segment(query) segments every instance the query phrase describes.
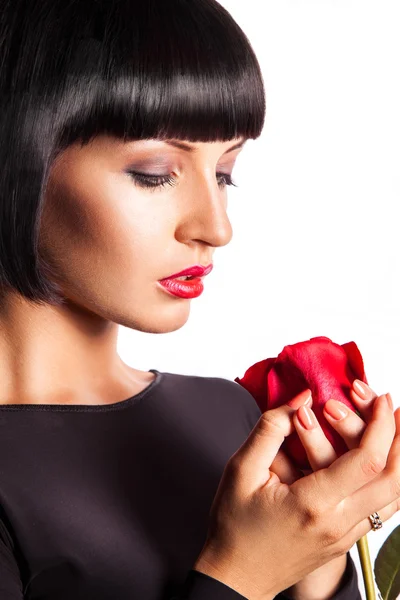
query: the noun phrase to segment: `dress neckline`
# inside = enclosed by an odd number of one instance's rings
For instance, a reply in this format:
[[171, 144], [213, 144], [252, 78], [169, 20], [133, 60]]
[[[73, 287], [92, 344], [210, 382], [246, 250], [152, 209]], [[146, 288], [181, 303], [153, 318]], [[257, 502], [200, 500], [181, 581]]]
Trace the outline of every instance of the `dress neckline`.
[[8, 404], [0, 405], [0, 411], [4, 410], [9, 411], [39, 411], [84, 412], [106, 412], [120, 410], [138, 402], [154, 390], [160, 384], [163, 379], [165, 374], [155, 369], [149, 369], [148, 372], [152, 372], [157, 375], [150, 383], [150, 384], [138, 393], [126, 399], [112, 403], [99, 405], [93, 404], [88, 405], [82, 404]]

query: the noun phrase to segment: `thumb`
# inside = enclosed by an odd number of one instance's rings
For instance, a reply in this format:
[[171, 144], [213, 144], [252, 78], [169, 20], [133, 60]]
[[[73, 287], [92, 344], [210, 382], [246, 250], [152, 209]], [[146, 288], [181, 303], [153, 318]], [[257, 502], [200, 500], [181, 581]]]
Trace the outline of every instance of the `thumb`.
[[[286, 404], [274, 409], [268, 410], [262, 413], [258, 421], [246, 440], [234, 454], [234, 463], [239, 466], [240, 477], [246, 487], [246, 493], [254, 492], [269, 481], [272, 475], [271, 483], [278, 483], [279, 477], [269, 470], [285, 438], [296, 431], [293, 424], [292, 415], [297, 409]], [[292, 399], [297, 401], [299, 407], [310, 395], [310, 390], [306, 389]]]

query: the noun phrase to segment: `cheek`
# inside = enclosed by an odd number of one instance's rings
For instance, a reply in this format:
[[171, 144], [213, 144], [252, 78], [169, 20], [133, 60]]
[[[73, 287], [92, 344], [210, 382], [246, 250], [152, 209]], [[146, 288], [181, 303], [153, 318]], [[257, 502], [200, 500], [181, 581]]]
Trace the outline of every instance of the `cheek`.
[[125, 273], [132, 282], [132, 274], [136, 273], [134, 279], [163, 273], [162, 256], [167, 254], [173, 240], [173, 218], [166, 212], [168, 205], [159, 198], [133, 190], [131, 185], [114, 185], [109, 181], [103, 181], [103, 185], [61, 186], [47, 197], [42, 220], [41, 241], [42, 253], [57, 270], [63, 279], [71, 280], [84, 276], [87, 281], [94, 280], [114, 285]]

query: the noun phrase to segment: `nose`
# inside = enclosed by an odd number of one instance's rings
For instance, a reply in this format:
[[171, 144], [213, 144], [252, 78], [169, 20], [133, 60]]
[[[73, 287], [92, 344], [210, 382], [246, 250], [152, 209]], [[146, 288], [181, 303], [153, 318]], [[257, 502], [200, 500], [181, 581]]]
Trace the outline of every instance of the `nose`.
[[183, 243], [201, 242], [210, 246], [217, 247], [226, 245], [231, 241], [233, 233], [231, 224], [227, 214], [227, 191], [219, 188], [215, 176], [202, 175], [196, 178], [182, 203], [183, 207], [175, 235], [177, 240]]

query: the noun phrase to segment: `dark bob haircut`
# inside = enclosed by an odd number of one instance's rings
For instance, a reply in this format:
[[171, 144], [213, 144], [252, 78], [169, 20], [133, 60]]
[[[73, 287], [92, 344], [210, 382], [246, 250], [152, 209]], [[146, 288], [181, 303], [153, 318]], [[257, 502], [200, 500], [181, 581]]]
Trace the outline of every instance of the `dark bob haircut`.
[[0, 288], [3, 293], [9, 288], [38, 304], [63, 304], [64, 300], [56, 282], [51, 280], [52, 270], [38, 251], [40, 220], [49, 170], [56, 156], [65, 148], [78, 141], [83, 145], [99, 134], [107, 134], [129, 141], [147, 139], [180, 139], [195, 142], [227, 141], [239, 137], [254, 139], [260, 136], [264, 123], [266, 106], [263, 80], [258, 62], [247, 37], [229, 13], [215, 0], [0, 0], [0, 119], [1, 131], [0, 212]]

